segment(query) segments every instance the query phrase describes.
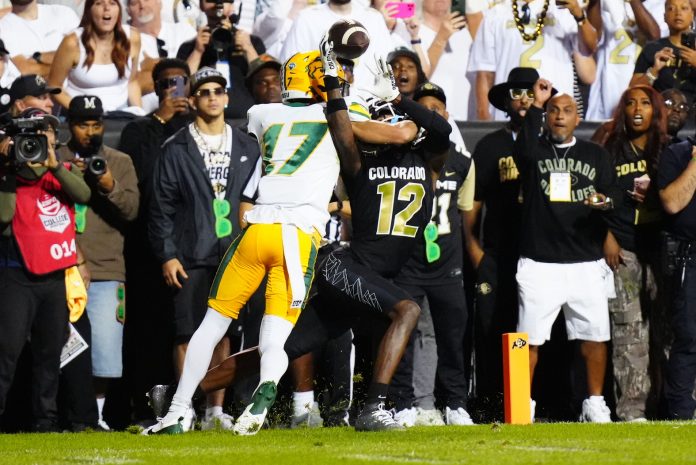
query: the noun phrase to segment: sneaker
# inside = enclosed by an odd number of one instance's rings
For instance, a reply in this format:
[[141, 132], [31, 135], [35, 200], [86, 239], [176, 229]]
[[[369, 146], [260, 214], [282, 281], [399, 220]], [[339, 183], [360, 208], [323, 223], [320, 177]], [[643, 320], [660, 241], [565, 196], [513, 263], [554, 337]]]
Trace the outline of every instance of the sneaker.
[[444, 426], [445, 424], [441, 412], [437, 409], [434, 408], [430, 409], [426, 409], [418, 407], [417, 406], [416, 411], [417, 411], [415, 425], [418, 426]]
[[234, 433], [238, 435], [253, 435], [257, 433], [263, 425], [268, 412], [275, 400], [277, 392], [276, 383], [269, 381], [261, 384], [257, 389], [252, 397], [252, 401], [238, 418], [233, 428]]
[[535, 421], [535, 416], [536, 402], [532, 399], [530, 399], [530, 407], [531, 423], [534, 423]]
[[97, 426], [97, 431], [102, 431], [106, 432], [111, 431], [111, 429], [107, 423], [102, 419], [99, 419], [96, 426]]
[[183, 414], [179, 412], [170, 412], [158, 421], [156, 424], [145, 429], [142, 433], [144, 435], [167, 434], [167, 435], [182, 434], [193, 429], [195, 418], [195, 414], [192, 408], [190, 406], [185, 409]]
[[397, 430], [401, 430], [405, 428], [393, 420], [390, 413], [384, 409], [384, 403], [381, 402], [377, 404], [370, 404], [366, 405], [356, 419], [355, 426], [356, 431], [374, 431]]
[[320, 413], [319, 407], [317, 402], [314, 402], [311, 407], [304, 413], [300, 415], [293, 415], [291, 422], [291, 429], [302, 428], [319, 428], [323, 426], [323, 420]]
[[446, 407], [445, 412], [445, 420], [447, 425], [464, 426], [474, 425], [474, 423], [467, 411], [464, 408], [460, 407], [456, 409], [450, 409], [450, 407]]
[[151, 407], [156, 418], [161, 418], [165, 416], [169, 409], [174, 395], [176, 391], [176, 385], [154, 385], [146, 395], [150, 407]]
[[407, 428], [415, 426], [416, 422], [417, 411], [415, 407], [403, 409], [393, 414], [393, 420], [400, 425]]
[[582, 408], [582, 413], [579, 419], [581, 422], [600, 423], [611, 423], [611, 413], [605, 402], [603, 397], [599, 396], [593, 396], [583, 401]]
[[225, 413], [220, 414], [212, 416], [203, 420], [201, 423], [201, 430], [204, 431], [225, 430], [229, 431], [233, 429], [234, 423], [234, 419], [232, 416]]

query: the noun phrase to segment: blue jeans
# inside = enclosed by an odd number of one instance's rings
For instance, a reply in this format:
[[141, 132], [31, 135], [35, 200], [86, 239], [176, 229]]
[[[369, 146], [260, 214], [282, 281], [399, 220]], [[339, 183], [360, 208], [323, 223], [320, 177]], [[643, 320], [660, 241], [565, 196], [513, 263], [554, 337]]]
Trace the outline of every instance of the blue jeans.
[[[93, 376], [104, 378], [120, 378], [122, 374], [123, 317], [125, 316], [125, 292], [124, 283], [116, 281], [93, 281], [88, 291], [88, 299], [87, 310], [92, 330], [92, 362]], [[122, 311], [119, 316], [119, 305]]]

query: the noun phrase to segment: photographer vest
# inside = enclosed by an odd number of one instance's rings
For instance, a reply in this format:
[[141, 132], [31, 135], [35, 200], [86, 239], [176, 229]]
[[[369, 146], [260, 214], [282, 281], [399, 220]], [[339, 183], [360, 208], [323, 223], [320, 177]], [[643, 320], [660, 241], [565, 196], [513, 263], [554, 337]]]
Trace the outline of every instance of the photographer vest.
[[77, 264], [75, 223], [73, 203], [63, 191], [59, 182], [49, 170], [37, 180], [28, 180], [18, 176], [16, 192], [16, 209], [12, 224], [13, 233], [25, 264], [30, 273], [41, 275], [68, 268]]

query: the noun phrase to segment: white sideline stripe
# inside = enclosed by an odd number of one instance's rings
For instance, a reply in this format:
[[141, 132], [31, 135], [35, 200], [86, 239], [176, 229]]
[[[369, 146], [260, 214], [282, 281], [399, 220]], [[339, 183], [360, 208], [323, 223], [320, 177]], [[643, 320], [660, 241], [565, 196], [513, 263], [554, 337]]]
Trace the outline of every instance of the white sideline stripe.
[[386, 461], [394, 463], [416, 463], [439, 464], [460, 464], [462, 460], [439, 460], [416, 456], [409, 457], [405, 456], [378, 455], [356, 454], [352, 454], [350, 455], [346, 455], [340, 456], [340, 458], [351, 459], [355, 459], [367, 461], [377, 461], [382, 462]]

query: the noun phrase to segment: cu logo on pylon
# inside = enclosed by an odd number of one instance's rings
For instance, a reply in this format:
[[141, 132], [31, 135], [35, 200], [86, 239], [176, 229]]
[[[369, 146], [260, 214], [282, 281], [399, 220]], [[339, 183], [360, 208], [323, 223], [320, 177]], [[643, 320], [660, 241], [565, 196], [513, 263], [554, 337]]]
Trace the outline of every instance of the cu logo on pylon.
[[517, 349], [515, 348], [520, 349], [527, 345], [527, 341], [522, 338], [518, 338], [513, 342], [512, 346], [512, 350]]

